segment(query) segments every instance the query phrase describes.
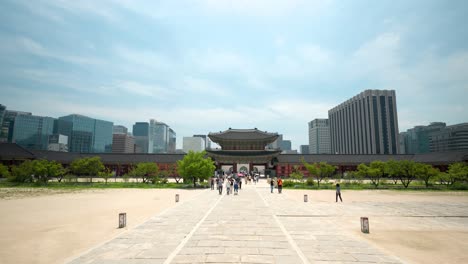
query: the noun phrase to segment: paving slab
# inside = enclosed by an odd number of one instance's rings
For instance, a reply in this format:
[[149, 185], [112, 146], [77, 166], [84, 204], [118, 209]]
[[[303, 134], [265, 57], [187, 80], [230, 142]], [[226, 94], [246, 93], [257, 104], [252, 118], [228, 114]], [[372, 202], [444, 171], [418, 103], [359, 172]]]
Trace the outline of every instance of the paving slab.
[[302, 203], [289, 198], [287, 194], [270, 193], [268, 185], [257, 185], [244, 185], [238, 195], [219, 195], [216, 191], [206, 190], [192, 200], [185, 201], [151, 218], [140, 226], [128, 231], [109, 241], [88, 251], [70, 262], [71, 264], [122, 263], [138, 264], [153, 263], [329, 263], [403, 263], [398, 257], [383, 252], [361, 238], [346, 231], [342, 223], [351, 217], [358, 217], [362, 215], [392, 218], [411, 217], [416, 219], [408, 227], [435, 226], [443, 229], [455, 226], [468, 229], [468, 209], [464, 204], [430, 203], [374, 202], [350, 203], [345, 205], [326, 203]]

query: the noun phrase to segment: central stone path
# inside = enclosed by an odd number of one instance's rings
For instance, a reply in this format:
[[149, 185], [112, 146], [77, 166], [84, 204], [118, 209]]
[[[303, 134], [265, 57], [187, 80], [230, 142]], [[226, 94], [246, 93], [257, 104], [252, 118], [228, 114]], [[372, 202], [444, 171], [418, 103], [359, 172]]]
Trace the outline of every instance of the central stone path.
[[365, 242], [356, 238], [342, 230], [334, 218], [312, 217], [300, 217], [307, 215], [320, 215], [313, 206], [288, 199], [285, 194], [270, 193], [268, 185], [259, 182], [259, 185], [244, 185], [238, 195], [219, 195], [217, 191], [206, 190], [192, 200], [186, 201], [152, 218], [143, 224], [98, 247], [91, 250], [71, 262], [73, 264], [91, 264], [124, 263], [132, 264], [155, 263], [328, 263], [401, 263], [397, 258], [386, 255]]

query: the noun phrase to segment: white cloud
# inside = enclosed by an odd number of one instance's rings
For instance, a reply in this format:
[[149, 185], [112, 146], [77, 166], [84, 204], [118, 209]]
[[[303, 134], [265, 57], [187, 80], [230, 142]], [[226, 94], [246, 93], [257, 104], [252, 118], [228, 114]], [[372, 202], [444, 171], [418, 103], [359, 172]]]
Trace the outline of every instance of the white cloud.
[[231, 14], [247, 16], [260, 16], [258, 17], [273, 16], [271, 17], [289, 15], [292, 13], [306, 10], [307, 12], [316, 14], [323, 10], [328, 5], [333, 1], [322, 0], [324, 1], [316, 0], [277, 0], [273, 1], [269, 0], [258, 0], [254, 1], [250, 0], [204, 0], [199, 2], [200, 6], [208, 13], [215, 14]]
[[182, 84], [174, 84], [176, 85], [175, 89], [181, 91], [189, 92], [193, 94], [199, 94], [212, 95], [221, 97], [225, 97], [231, 94], [227, 88], [220, 84], [206, 79], [196, 78], [192, 76], [187, 76], [182, 79]]

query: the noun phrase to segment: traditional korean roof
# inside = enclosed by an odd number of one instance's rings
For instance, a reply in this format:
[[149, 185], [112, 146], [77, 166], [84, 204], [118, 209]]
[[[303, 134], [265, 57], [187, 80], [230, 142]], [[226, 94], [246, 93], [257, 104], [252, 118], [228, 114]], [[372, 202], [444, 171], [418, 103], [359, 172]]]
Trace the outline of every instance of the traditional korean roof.
[[281, 150], [206, 150], [209, 156], [211, 154], [217, 155], [236, 156], [256, 156], [273, 155], [277, 155], [281, 153]]
[[33, 159], [35, 158], [34, 154], [30, 151], [14, 143], [0, 143], [0, 160], [16, 160]]
[[277, 139], [279, 135], [276, 133], [271, 133], [264, 131], [258, 130], [257, 128], [251, 129], [233, 129], [229, 128], [229, 129], [222, 132], [216, 133], [209, 133], [208, 136], [212, 141], [217, 143], [221, 141], [267, 141], [272, 142]]
[[32, 151], [37, 159], [55, 160], [56, 161], [65, 164], [70, 164], [73, 160], [88, 157], [93, 157], [98, 156], [104, 164], [134, 164], [142, 162], [170, 163], [175, 163], [179, 160], [183, 159], [185, 154], [151, 154], [129, 153], [79, 153], [61, 152], [51, 151], [36, 150]]
[[291, 164], [296, 163], [300, 163], [303, 158], [307, 163], [326, 162], [333, 165], [358, 165], [362, 163], [370, 163], [373, 161], [406, 160], [411, 160], [417, 162], [426, 163], [434, 165], [447, 165], [456, 162], [468, 162], [468, 151], [453, 151], [451, 152], [439, 152], [435, 153], [413, 154], [382, 155], [376, 154], [364, 154], [360, 155], [356, 154], [310, 154], [306, 155], [298, 154], [283, 154], [278, 156], [278, 163], [287, 163]]

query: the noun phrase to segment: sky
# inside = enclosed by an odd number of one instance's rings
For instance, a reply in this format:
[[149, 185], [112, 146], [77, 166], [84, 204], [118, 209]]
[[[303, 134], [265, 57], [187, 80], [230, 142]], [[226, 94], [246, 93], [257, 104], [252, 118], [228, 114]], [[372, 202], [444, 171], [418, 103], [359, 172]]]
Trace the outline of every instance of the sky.
[[2, 0], [0, 4], [0, 103], [12, 110], [29, 111], [36, 115], [57, 117], [75, 113], [109, 121], [132, 128], [133, 123], [155, 119], [166, 123], [177, 132], [177, 147], [181, 149], [183, 137], [235, 128], [254, 128], [283, 134], [284, 139], [292, 140], [293, 150], [308, 142], [308, 122], [316, 118], [327, 118], [328, 110], [367, 89], [390, 89], [396, 91], [399, 131], [437, 121], [445, 122], [450, 125], [468, 121], [468, 1], [396, 0], [389, 1], [333, 0], [214, 0], [184, 1], [82, 0], [78, 1], [50, 0]]

